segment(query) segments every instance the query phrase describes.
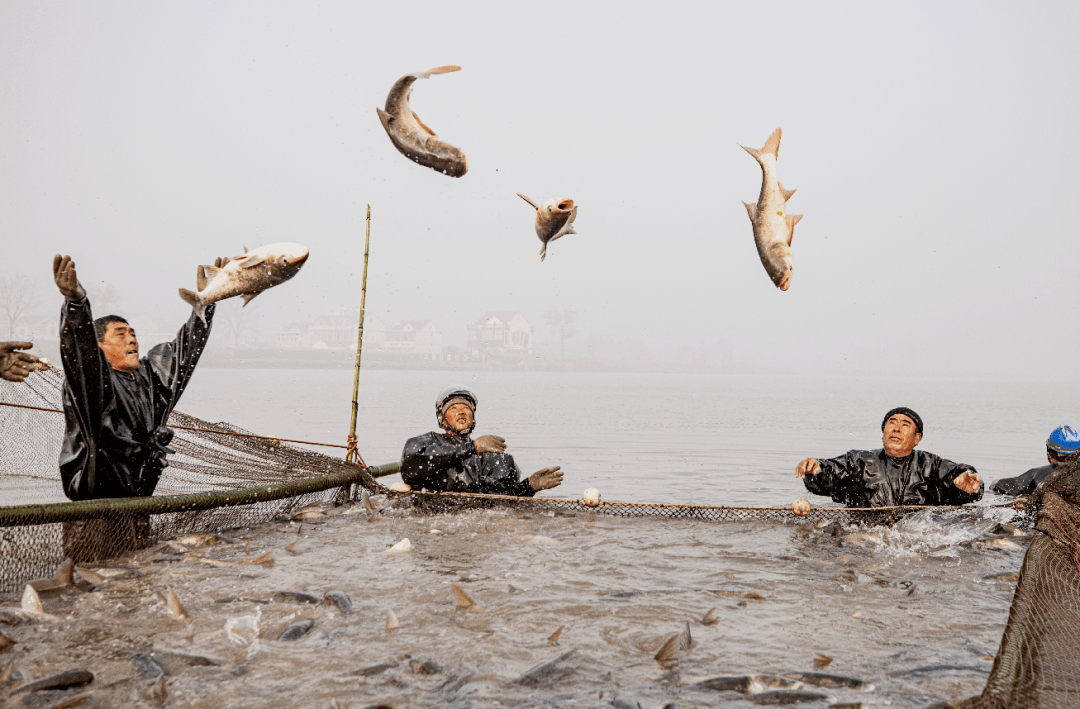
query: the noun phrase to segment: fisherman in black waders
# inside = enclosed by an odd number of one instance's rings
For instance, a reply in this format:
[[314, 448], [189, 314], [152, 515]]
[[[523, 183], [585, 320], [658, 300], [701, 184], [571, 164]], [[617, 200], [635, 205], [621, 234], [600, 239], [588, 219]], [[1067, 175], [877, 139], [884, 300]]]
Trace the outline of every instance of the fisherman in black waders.
[[485, 435], [473, 440], [470, 435], [474, 428], [477, 397], [465, 387], [453, 385], [442, 390], [436, 400], [436, 416], [443, 433], [431, 432], [411, 438], [406, 442], [401, 459], [402, 480], [413, 489], [425, 489], [435, 492], [463, 492], [496, 494], [531, 497], [538, 491], [553, 488], [561, 484], [563, 476], [559, 466], [541, 469], [525, 480], [521, 480], [521, 471], [510, 454], [505, 453], [505, 440], [499, 436]]
[[[112, 314], [94, 320], [86, 294], [77, 277], [73, 260], [56, 255], [53, 266], [55, 283], [65, 299], [60, 322], [61, 357], [66, 377], [62, 394], [67, 430], [58, 462], [65, 495], [72, 500], [152, 496], [166, 462], [174, 432], [165, 425], [185, 388], [209, 336], [214, 306], [207, 306], [205, 326], [194, 311], [173, 341], [156, 345], [140, 360], [136, 335], [125, 319]], [[65, 523], [63, 530], [64, 555], [80, 562], [102, 559], [147, 545], [152, 540], [149, 514], [112, 512], [109, 516]], [[200, 268], [198, 290], [205, 288], [205, 278]], [[217, 259], [219, 268], [229, 259]]]
[[1052, 431], [1046, 442], [1046, 452], [1048, 465], [1031, 469], [1019, 476], [997, 480], [991, 486], [991, 491], [998, 494], [1013, 496], [1027, 496], [1034, 492], [1035, 488], [1053, 473], [1057, 469], [1065, 464], [1080, 460], [1080, 434], [1070, 426], [1064, 425]]
[[877, 507], [907, 505], [959, 505], [978, 501], [984, 493], [981, 478], [972, 466], [955, 463], [929, 453], [914, 450], [923, 437], [923, 423], [921, 417], [910, 408], [900, 407], [887, 413], [882, 423], [883, 448], [869, 451], [852, 450], [840, 457], [829, 459], [807, 458], [798, 464], [796, 471], [810, 493], [827, 496], [849, 507]]

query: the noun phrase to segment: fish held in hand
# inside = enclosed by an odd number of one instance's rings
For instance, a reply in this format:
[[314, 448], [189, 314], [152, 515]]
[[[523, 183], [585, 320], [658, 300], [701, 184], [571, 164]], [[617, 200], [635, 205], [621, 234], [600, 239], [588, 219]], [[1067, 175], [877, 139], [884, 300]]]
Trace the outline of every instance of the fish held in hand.
[[576, 234], [573, 224], [577, 215], [577, 207], [571, 198], [548, 200], [539, 205], [523, 194], [516, 193], [520, 197], [536, 210], [535, 227], [536, 234], [543, 244], [540, 254], [540, 261], [544, 261], [548, 244], [567, 234]]
[[761, 150], [741, 146], [757, 160], [763, 171], [763, 179], [760, 195], [756, 204], [744, 203], [753, 226], [754, 236], [760, 259], [773, 283], [782, 291], [788, 290], [791, 284], [793, 266], [790, 248], [795, 224], [799, 222], [803, 215], [792, 215], [787, 212], [786, 202], [796, 191], [784, 189], [777, 179], [776, 164], [781, 136], [781, 129], [777, 127]]
[[421, 165], [453, 177], [462, 177], [468, 170], [466, 157], [460, 149], [441, 140], [410, 108], [409, 100], [414, 82], [418, 79], [426, 79], [433, 75], [460, 71], [460, 66], [448, 65], [406, 75], [396, 81], [386, 99], [385, 110], [377, 108], [378, 115], [383, 126], [395, 147], [408, 158]]
[[207, 279], [206, 287], [197, 293], [183, 288], [179, 290], [180, 297], [195, 309], [205, 325], [205, 310], [208, 305], [236, 296], [242, 296], [245, 305], [262, 292], [293, 278], [307, 260], [309, 253], [305, 246], [295, 243], [273, 243], [250, 251], [245, 248], [245, 255], [228, 260], [221, 268], [205, 265], [199, 267]]

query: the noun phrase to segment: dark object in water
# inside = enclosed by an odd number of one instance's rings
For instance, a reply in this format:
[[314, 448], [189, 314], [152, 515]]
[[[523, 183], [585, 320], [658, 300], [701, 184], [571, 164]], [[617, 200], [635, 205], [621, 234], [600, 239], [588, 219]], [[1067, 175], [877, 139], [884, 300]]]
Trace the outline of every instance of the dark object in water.
[[317, 604], [321, 603], [321, 599], [314, 595], [305, 592], [289, 591], [281, 591], [274, 594], [274, 601], [293, 602], [313, 604]]
[[21, 685], [1, 695], [0, 700], [6, 700], [21, 694], [26, 694], [42, 690], [63, 689], [85, 685], [94, 681], [95, 677], [94, 673], [83, 670], [71, 670]]
[[989, 674], [989, 669], [973, 666], [953, 665], [947, 664], [938, 664], [916, 667], [893, 676], [904, 677], [919, 674], [930, 674], [940, 672], [960, 671], [961, 672], [975, 672], [983, 674]]
[[862, 691], [873, 691], [874, 685], [855, 678], [846, 677], [814, 672], [807, 673], [786, 673], [785, 677], [801, 681], [808, 685], [821, 687], [851, 689]]
[[614, 709], [643, 709], [641, 702], [636, 696], [628, 694], [622, 694], [620, 693], [613, 696], [611, 700], [611, 704]]
[[755, 676], [719, 676], [713, 678], [707, 679], [697, 683], [692, 686], [718, 691], [732, 691], [744, 694], [754, 694], [762, 691], [764, 688]]
[[343, 614], [352, 614], [355, 610], [350, 597], [345, 592], [334, 590], [326, 592], [323, 597], [324, 601], [329, 605], [335, 605]]
[[432, 660], [426, 659], [412, 659], [409, 663], [410, 671], [414, 674], [427, 675], [440, 674], [443, 672], [443, 668]]
[[566, 661], [575, 651], [571, 650], [554, 659], [536, 666], [529, 670], [513, 682], [524, 686], [535, 687], [546, 683], [559, 681], [572, 673], [572, 669]]
[[136, 672], [135, 677], [138, 679], [149, 680], [153, 680], [160, 676], [165, 674], [165, 670], [151, 655], [144, 653], [137, 653], [132, 656], [132, 661], [135, 667]]
[[283, 641], [295, 641], [307, 634], [313, 628], [315, 624], [314, 620], [307, 619], [294, 622], [283, 631], [278, 640]]
[[789, 705], [803, 702], [820, 701], [827, 701], [831, 698], [826, 695], [818, 693], [799, 690], [775, 690], [749, 696], [749, 701], [759, 705]]
[[397, 667], [397, 663], [391, 663], [382, 663], [362, 668], [353, 672], [354, 675], [362, 676], [364, 677], [373, 676], [381, 673], [388, 669]]

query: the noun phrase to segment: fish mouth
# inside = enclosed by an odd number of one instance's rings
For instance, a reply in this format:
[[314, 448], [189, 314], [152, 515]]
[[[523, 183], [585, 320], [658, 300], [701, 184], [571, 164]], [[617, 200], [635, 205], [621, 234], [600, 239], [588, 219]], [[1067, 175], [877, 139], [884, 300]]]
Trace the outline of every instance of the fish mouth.
[[302, 255], [292, 256], [287, 256], [285, 260], [290, 265], [300, 265], [304, 263], [309, 256], [309, 252], [305, 251]]
[[561, 211], [569, 211], [573, 209], [574, 205], [573, 199], [568, 198], [563, 200], [558, 203], [557, 208]]

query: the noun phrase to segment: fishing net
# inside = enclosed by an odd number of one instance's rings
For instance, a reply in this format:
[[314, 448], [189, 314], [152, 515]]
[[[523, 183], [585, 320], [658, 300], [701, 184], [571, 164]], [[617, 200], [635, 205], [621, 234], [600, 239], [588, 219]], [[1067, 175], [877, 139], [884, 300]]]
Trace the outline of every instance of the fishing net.
[[1023, 563], [999, 650], [986, 685], [980, 696], [945, 705], [954, 709], [1074, 709], [1080, 706], [1080, 460], [1054, 472], [1034, 493], [1032, 500], [1037, 509], [1034, 534]]
[[622, 517], [658, 517], [726, 522], [771, 522], [825, 525], [831, 522], [883, 525], [926, 507], [855, 508], [813, 508], [807, 515], [797, 516], [790, 508], [606, 502], [592, 508], [577, 500], [454, 493], [392, 493], [374, 478], [397, 472], [397, 464], [366, 468], [298, 446], [305, 442], [259, 436], [228, 424], [208, 422], [174, 411], [168, 424], [176, 430], [168, 463], [153, 497], [64, 503], [57, 460], [64, 433], [62, 398], [63, 374], [52, 369], [32, 375], [20, 385], [0, 380], [0, 498], [6, 506], [0, 508], [0, 592], [16, 590], [29, 579], [48, 577], [69, 556], [79, 563], [102, 560], [172, 537], [194, 532], [214, 532], [258, 524], [284, 517], [313, 504], [332, 505], [355, 499], [360, 487], [396, 498], [394, 503], [426, 514], [451, 513], [469, 509], [508, 507], [536, 514], [565, 515], [589, 514]]

